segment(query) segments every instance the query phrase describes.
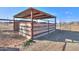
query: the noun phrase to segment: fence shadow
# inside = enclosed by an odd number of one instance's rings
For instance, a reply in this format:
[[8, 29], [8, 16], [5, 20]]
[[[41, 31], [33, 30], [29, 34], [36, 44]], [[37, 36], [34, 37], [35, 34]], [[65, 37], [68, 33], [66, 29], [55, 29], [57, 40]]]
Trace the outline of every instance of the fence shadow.
[[43, 36], [35, 39], [36, 40], [45, 40], [52, 41], [65, 42], [65, 41], [70, 42], [79, 42], [79, 32], [75, 31], [64, 30], [60, 31], [62, 30], [56, 30], [56, 31], [48, 35]]
[[7, 48], [1, 47], [0, 46], [0, 51], [19, 51], [21, 49], [17, 48], [13, 48], [5, 47]]

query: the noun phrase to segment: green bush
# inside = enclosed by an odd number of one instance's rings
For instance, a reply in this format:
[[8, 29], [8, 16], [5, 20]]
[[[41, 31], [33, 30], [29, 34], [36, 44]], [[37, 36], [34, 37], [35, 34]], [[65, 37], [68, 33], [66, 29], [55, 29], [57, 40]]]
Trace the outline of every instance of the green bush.
[[24, 46], [23, 44], [24, 47], [31, 45], [31, 43], [35, 43], [35, 40], [34, 42], [31, 38], [29, 41], [24, 42]]

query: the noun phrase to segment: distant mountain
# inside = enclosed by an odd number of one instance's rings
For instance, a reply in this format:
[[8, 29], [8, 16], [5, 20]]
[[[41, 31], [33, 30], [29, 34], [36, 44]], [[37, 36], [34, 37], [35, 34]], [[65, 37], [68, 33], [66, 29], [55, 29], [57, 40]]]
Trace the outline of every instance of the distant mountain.
[[8, 19], [0, 19], [0, 21], [12, 21], [14, 20]]

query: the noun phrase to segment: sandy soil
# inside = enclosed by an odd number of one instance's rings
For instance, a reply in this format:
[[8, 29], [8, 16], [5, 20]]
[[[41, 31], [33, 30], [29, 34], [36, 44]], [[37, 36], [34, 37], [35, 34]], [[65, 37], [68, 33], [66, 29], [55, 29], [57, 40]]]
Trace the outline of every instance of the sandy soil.
[[[57, 30], [57, 31], [45, 36], [37, 38], [36, 40], [35, 38], [36, 42], [37, 43], [32, 44], [31, 46], [27, 47], [24, 49], [22, 50], [31, 51], [63, 51], [64, 49], [64, 51], [68, 50], [66, 51], [71, 50], [72, 51], [79, 50], [78, 46], [79, 48], [79, 33], [77, 32], [68, 31], [62, 30], [64, 31]], [[67, 42], [66, 44], [64, 43]], [[75, 49], [74, 50], [74, 48], [75, 48]]]
[[44, 40], [44, 41], [35, 40], [36, 43], [31, 44], [31, 45], [26, 47], [23, 49], [21, 50], [26, 51], [62, 51], [63, 50], [64, 42], [56, 42], [48, 41]]
[[[25, 40], [25, 38], [19, 35], [18, 32], [14, 32], [13, 29], [13, 24], [6, 24], [8, 23], [2, 24], [0, 22], [0, 50], [4, 49], [2, 50], [4, 50], [8, 49], [6, 50], [10, 49], [10, 50], [13, 48], [20, 48], [20, 47], [23, 43]], [[16, 49], [12, 49], [14, 50], [16, 50]], [[5, 49], [5, 48], [6, 48], [7, 49]]]
[[[28, 47], [27, 47], [23, 50], [30, 51], [64, 51], [62, 50], [67, 51], [79, 51], [79, 47], [78, 49], [79, 45], [79, 25], [77, 24], [71, 24], [73, 25], [70, 25], [62, 26], [60, 31], [60, 27], [58, 27], [59, 31], [58, 29], [57, 31], [45, 36], [37, 38], [38, 39], [35, 39], [37, 42]], [[66, 41], [66, 45], [65, 43]]]
[[66, 51], [79, 51], [79, 43], [67, 43], [65, 50]]
[[[69, 25], [66, 27], [67, 26], [63, 27], [63, 25], [61, 29], [63, 30], [57, 30], [57, 31], [52, 33], [48, 35], [42, 36], [44, 37], [40, 37], [36, 39], [35, 38], [36, 43], [33, 43], [29, 46], [24, 47], [26, 48], [22, 48], [21, 45], [22, 45], [25, 39], [25, 37], [24, 39], [21, 35], [20, 37], [16, 31], [15, 34], [12, 30], [12, 25], [11, 25], [4, 27], [3, 25], [1, 29], [1, 25], [0, 28], [0, 45], [1, 49], [0, 47], [1, 51], [4, 50], [10, 50], [11, 49], [12, 50], [11, 48], [15, 49], [14, 50], [18, 50], [13, 48], [19, 48], [21, 47], [21, 49], [19, 50], [24, 51], [64, 51], [62, 50], [69, 51], [79, 51], [79, 47], [78, 49], [79, 45], [79, 25]], [[57, 28], [60, 29], [60, 28], [61, 27]], [[66, 44], [64, 43], [67, 42]], [[6, 29], [8, 30], [5, 30]]]

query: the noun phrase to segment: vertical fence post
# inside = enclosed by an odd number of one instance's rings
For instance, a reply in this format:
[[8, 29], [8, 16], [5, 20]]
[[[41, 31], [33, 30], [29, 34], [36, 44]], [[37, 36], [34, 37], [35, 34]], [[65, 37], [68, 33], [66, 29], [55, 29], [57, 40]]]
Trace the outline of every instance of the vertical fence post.
[[56, 30], [56, 16], [55, 18], [55, 32]]
[[48, 35], [49, 33], [49, 19], [48, 21]]
[[13, 29], [15, 32], [15, 18], [13, 18]]
[[31, 20], [32, 22], [31, 27], [32, 25], [31, 29], [31, 33], [32, 37], [31, 35], [33, 41], [33, 12], [31, 8]]

